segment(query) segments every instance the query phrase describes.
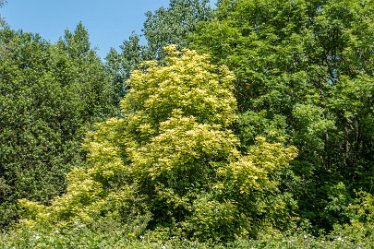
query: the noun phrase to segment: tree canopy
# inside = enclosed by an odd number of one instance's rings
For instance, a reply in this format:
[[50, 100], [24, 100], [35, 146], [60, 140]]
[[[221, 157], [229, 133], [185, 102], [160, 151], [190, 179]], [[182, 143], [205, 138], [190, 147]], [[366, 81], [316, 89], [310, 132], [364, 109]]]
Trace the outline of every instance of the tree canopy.
[[[91, 48], [88, 33], [80, 22], [74, 31], [69, 31], [55, 44], [42, 40], [41, 36], [5, 28], [0, 31], [0, 228], [9, 227], [9, 232], [0, 235], [0, 243], [7, 248], [81, 248], [136, 248], [140, 247], [191, 248], [368, 248], [372, 246], [374, 230], [374, 76], [374, 0], [218, 0], [217, 9], [212, 10], [207, 0], [171, 0], [169, 6], [146, 14], [143, 33], [145, 44], [135, 32], [120, 47], [120, 51], [111, 49], [104, 64]], [[21, 216], [20, 222], [8, 227]]]
[[25, 198], [46, 203], [54, 196], [61, 194], [65, 188], [64, 174], [70, 169], [72, 164], [77, 165], [81, 160], [83, 155], [80, 148], [81, 139], [88, 125], [94, 121], [108, 116], [113, 108], [111, 104], [111, 87], [103, 65], [93, 50], [86, 46], [88, 37], [87, 33], [82, 25], [78, 25], [77, 30], [73, 33], [67, 32], [67, 36], [56, 45], [52, 45], [44, 40], [38, 35], [13, 31], [6, 29], [0, 31], [0, 144], [0, 225], [4, 226], [12, 222], [18, 216], [17, 199]]
[[[333, 224], [347, 221], [340, 213], [354, 196], [353, 189], [360, 188], [370, 191], [373, 187], [370, 182], [373, 177], [373, 137], [370, 132], [373, 128], [372, 96], [373, 90], [373, 11], [374, 6], [373, 1], [319, 1], [221, 0], [212, 22], [201, 23], [196, 34], [192, 37], [195, 48], [211, 54], [214, 61], [228, 66], [235, 74], [235, 93], [241, 115], [238, 125], [238, 132], [243, 144], [251, 145], [260, 133], [270, 139], [285, 139], [286, 143], [296, 145], [300, 152], [293, 164], [293, 170], [297, 175], [295, 187], [286, 182], [287, 188], [292, 188], [299, 201], [302, 216], [312, 221], [315, 225], [327, 229], [331, 228]], [[344, 195], [339, 204], [332, 201], [337, 193], [329, 195], [341, 182], [351, 191], [339, 194]]]
[[296, 155], [296, 149], [292, 147], [287, 148], [278, 143], [268, 143], [262, 138], [257, 139], [257, 144], [249, 148], [247, 154], [241, 154], [237, 149], [239, 142], [230, 127], [237, 117], [235, 111], [236, 102], [231, 92], [233, 76], [225, 67], [217, 67], [210, 64], [207, 57], [190, 50], [177, 51], [175, 46], [170, 46], [165, 49], [166, 56], [160, 63], [153, 61], [146, 62], [141, 69], [133, 72], [129, 80], [131, 88], [126, 96], [121, 102], [123, 118], [111, 119], [98, 125], [96, 130], [88, 134], [84, 146], [87, 151], [87, 167], [74, 169], [68, 176], [68, 183], [67, 193], [56, 199], [47, 207], [27, 201], [22, 202], [29, 211], [31, 218], [26, 223], [33, 225], [47, 222], [62, 226], [76, 222], [90, 223], [103, 217], [116, 217], [123, 220], [130, 221], [143, 213], [149, 213], [151, 217], [147, 224], [148, 229], [170, 228], [170, 234], [180, 235], [177, 231], [188, 237], [203, 239], [226, 240], [242, 234], [255, 234], [263, 227], [285, 228], [290, 220], [287, 205], [290, 197], [279, 192], [278, 173], [283, 170]]
[[150, 11], [146, 13], [146, 17], [142, 34], [146, 41], [145, 45], [140, 45], [140, 36], [134, 33], [126, 40], [121, 44], [119, 52], [112, 48], [106, 58], [108, 70], [112, 76], [112, 80], [115, 90], [115, 103], [119, 104], [120, 99], [124, 96], [128, 87], [125, 83], [129, 77], [132, 70], [136, 69], [144, 60], [159, 60], [163, 58], [163, 47], [171, 44], [175, 44], [180, 48], [186, 48], [189, 43], [188, 36], [195, 31], [198, 22], [209, 20], [212, 15], [212, 10], [209, 5], [209, 0], [172, 0], [167, 8], [162, 7], [152, 12]]

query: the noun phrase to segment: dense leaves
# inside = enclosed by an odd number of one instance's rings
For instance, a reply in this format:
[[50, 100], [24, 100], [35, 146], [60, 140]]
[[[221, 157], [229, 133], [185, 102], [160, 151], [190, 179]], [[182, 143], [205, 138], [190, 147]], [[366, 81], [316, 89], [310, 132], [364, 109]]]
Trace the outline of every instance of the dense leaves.
[[47, 203], [52, 197], [62, 193], [65, 188], [64, 174], [69, 170], [71, 164], [77, 165], [82, 159], [80, 145], [82, 136], [88, 124], [99, 118], [107, 116], [112, 108], [110, 104], [111, 100], [110, 85], [103, 66], [94, 51], [90, 50], [88, 42], [88, 35], [82, 25], [79, 25], [74, 33], [66, 32], [66, 38], [56, 45], [52, 45], [42, 40], [40, 36], [21, 32], [16, 32], [6, 29], [0, 32], [0, 163], [0, 226], [6, 225], [17, 217], [16, 201], [20, 198], [27, 198]]
[[279, 192], [278, 174], [296, 155], [296, 149], [292, 147], [287, 148], [279, 144], [269, 144], [262, 138], [243, 155], [237, 149], [239, 142], [229, 127], [236, 118], [235, 107], [236, 102], [231, 92], [232, 74], [224, 67], [217, 67], [209, 64], [206, 56], [186, 49], [179, 53], [173, 45], [165, 49], [167, 56], [159, 63], [151, 61], [144, 64], [142, 70], [133, 71], [129, 81], [131, 88], [121, 103], [123, 119], [111, 119], [98, 125], [96, 131], [88, 134], [85, 144], [87, 154], [87, 167], [74, 169], [68, 176], [68, 183], [67, 193], [54, 200], [51, 206], [45, 207], [37, 203], [22, 201], [29, 214], [29, 219], [24, 222], [31, 226], [47, 223], [58, 226], [71, 225], [75, 222], [92, 224], [95, 220], [110, 217], [129, 222], [132, 219], [148, 213], [152, 216], [147, 225], [148, 230], [168, 228], [171, 234], [204, 240], [211, 239], [218, 241], [232, 239], [240, 235], [256, 235], [263, 227], [286, 228], [292, 220], [288, 211], [292, 207], [288, 205], [290, 197]]
[[112, 76], [113, 85], [115, 89], [115, 103], [118, 104], [120, 100], [125, 94], [128, 87], [124, 82], [130, 77], [130, 72], [138, 67], [144, 60], [160, 60], [166, 55], [162, 52], [163, 47], [171, 44], [175, 44], [180, 48], [185, 48], [189, 44], [188, 35], [195, 31], [198, 22], [209, 20], [212, 15], [212, 11], [207, 0], [171, 0], [168, 8], [162, 7], [153, 12], [150, 11], [146, 13], [146, 18], [142, 35], [146, 41], [146, 45], [140, 45], [140, 36], [134, 33], [126, 40], [121, 44], [119, 52], [112, 48], [106, 58], [108, 70]]
[[[221, 0], [213, 21], [201, 23], [197, 33], [193, 38], [195, 48], [211, 54], [217, 63], [228, 65], [236, 74], [235, 91], [241, 115], [237, 130], [242, 141], [247, 146], [253, 144], [255, 137], [260, 134], [273, 139], [296, 145], [300, 152], [297, 160], [293, 163], [296, 185], [286, 179], [285, 188], [291, 190], [298, 199], [301, 215], [310, 220], [319, 228], [330, 229], [334, 223], [346, 222], [347, 218], [340, 211], [355, 194], [352, 190], [359, 187], [372, 192], [373, 162], [373, 122], [372, 95], [374, 83], [373, 78], [373, 19], [374, 1], [277, 1]], [[330, 191], [341, 183], [348, 188], [339, 203], [333, 202]]]
[[[373, 245], [374, 184], [374, 117], [373, 100], [374, 2], [357, 0], [219, 0], [213, 12], [206, 0], [172, 0], [169, 6], [146, 14], [143, 33], [146, 43], [135, 32], [120, 47], [120, 51], [110, 50], [104, 66], [91, 49], [87, 32], [81, 23], [74, 32], [66, 31], [64, 38], [54, 45], [44, 41], [36, 35], [4, 30], [0, 32], [0, 217], [3, 225], [17, 215], [17, 198], [25, 210], [23, 218], [14, 231], [0, 237], [0, 243], [10, 247], [98, 247], [245, 248], [365, 248]], [[92, 122], [103, 120], [86, 134], [83, 144], [85, 156], [83, 161], [79, 140]], [[116, 118], [106, 119], [109, 113], [115, 113]], [[121, 106], [120, 110], [113, 110], [112, 105]], [[67, 187], [63, 176], [67, 171]]]
[[153, 13], [148, 11], [146, 14], [147, 19], [144, 23], [144, 35], [147, 41], [147, 59], [158, 59], [163, 57], [162, 48], [171, 44], [176, 44], [181, 47], [186, 47], [188, 44], [187, 36], [195, 30], [196, 26], [199, 21], [206, 21], [210, 19], [212, 12], [209, 4], [209, 0], [171, 0], [168, 9], [160, 8]]
[[147, 47], [140, 45], [140, 37], [134, 33], [120, 46], [121, 51], [119, 52], [112, 48], [109, 53], [106, 57], [107, 67], [108, 72], [112, 79], [112, 83], [114, 88], [114, 102], [118, 107], [120, 101], [126, 93], [128, 87], [125, 83], [129, 77], [131, 72], [137, 68], [145, 58], [146, 48]]

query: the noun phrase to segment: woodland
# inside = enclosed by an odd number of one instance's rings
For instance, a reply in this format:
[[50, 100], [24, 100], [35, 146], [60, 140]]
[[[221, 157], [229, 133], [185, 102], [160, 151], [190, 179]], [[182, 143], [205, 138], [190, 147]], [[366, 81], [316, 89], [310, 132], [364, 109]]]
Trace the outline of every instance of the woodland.
[[[66, 30], [61, 39], [55, 43], [48, 42], [37, 34], [12, 30], [0, 15], [0, 248], [340, 248], [374, 248], [374, 0], [219, 0], [213, 9], [208, 0], [170, 0], [170, 5], [146, 13], [142, 34], [133, 33], [116, 49], [111, 49], [106, 58], [100, 58], [90, 44], [89, 33], [81, 22], [72, 30]], [[0, 11], [5, 2], [0, 0]]]

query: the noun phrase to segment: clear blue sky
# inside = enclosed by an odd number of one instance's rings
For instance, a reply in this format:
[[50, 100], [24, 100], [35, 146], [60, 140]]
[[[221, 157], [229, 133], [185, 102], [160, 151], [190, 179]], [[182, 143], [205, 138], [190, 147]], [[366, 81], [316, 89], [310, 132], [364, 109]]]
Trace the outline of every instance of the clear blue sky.
[[149, 10], [153, 11], [162, 6], [167, 7], [169, 4], [169, 0], [7, 0], [7, 4], [0, 10], [1, 16], [3, 16], [12, 29], [21, 29], [28, 32], [38, 33], [45, 39], [52, 42], [57, 41], [59, 37], [63, 36], [65, 29], [74, 30], [75, 27], [81, 20], [89, 32], [92, 46], [99, 48], [98, 53], [101, 57], [105, 57], [111, 47], [118, 48], [124, 40], [128, 38], [133, 30], [140, 35], [145, 17], [144, 13]]

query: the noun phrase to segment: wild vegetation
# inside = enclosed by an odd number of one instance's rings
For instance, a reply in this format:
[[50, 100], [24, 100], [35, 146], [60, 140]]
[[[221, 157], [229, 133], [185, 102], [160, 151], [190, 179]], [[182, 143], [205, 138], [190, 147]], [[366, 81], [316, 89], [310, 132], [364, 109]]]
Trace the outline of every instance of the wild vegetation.
[[5, 25], [0, 35], [0, 225], [4, 231], [0, 236], [1, 248], [374, 248], [374, 77], [374, 0], [336, 0], [220, 0], [213, 11], [207, 0], [170, 0], [170, 7], [147, 13], [143, 32], [148, 43], [141, 45], [139, 35], [133, 33], [120, 47], [120, 52], [111, 49], [104, 64], [91, 47], [86, 29], [80, 23], [74, 32], [66, 31], [64, 38], [54, 44], [44, 41], [39, 35], [14, 31]]
[[0, 163], [0, 225], [5, 226], [14, 220], [18, 215], [17, 199], [24, 198], [41, 202], [46, 204], [51, 198], [64, 192], [65, 186], [64, 175], [70, 170], [71, 166], [81, 164], [83, 155], [80, 146], [80, 142], [90, 124], [111, 114], [114, 110], [111, 85], [104, 66], [95, 53], [89, 48], [88, 34], [80, 23], [74, 33], [67, 31], [64, 38], [54, 45], [47, 43], [38, 35], [14, 31], [7, 29], [0, 31], [0, 52], [1, 56], [0, 71], [1, 110], [0, 115]]

